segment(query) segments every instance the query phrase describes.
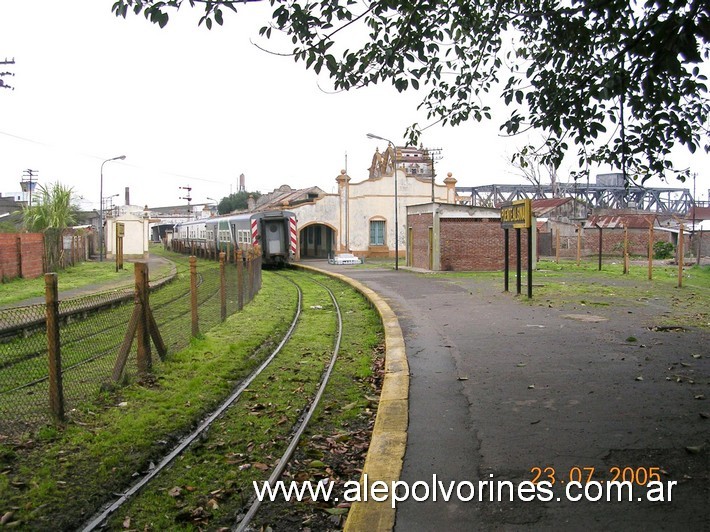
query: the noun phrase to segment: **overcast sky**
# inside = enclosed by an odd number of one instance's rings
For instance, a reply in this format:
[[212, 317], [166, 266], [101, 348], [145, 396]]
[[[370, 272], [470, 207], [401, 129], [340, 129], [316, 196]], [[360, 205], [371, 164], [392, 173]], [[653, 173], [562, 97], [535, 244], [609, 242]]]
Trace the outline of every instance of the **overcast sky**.
[[[225, 26], [208, 31], [196, 25], [202, 8], [183, 8], [162, 31], [139, 15], [117, 20], [110, 10], [114, 0], [0, 0], [0, 58], [15, 59], [16, 65], [0, 68], [16, 74], [6, 79], [16, 90], [0, 89], [0, 193], [19, 192], [23, 170], [38, 170], [40, 184], [58, 182], [73, 187], [86, 208], [99, 208], [100, 167], [103, 160], [125, 154], [127, 160], [104, 165], [104, 197], [120, 194], [113, 202], [123, 204], [124, 187], [130, 187], [131, 204], [156, 206], [184, 203], [185, 187], [191, 186], [193, 203], [217, 200], [237, 189], [239, 174], [246, 174], [246, 189], [267, 192], [283, 184], [298, 188], [316, 185], [328, 192], [335, 192], [335, 179], [345, 164], [353, 181], [365, 180], [375, 148], [386, 144], [365, 138], [369, 131], [403, 145], [406, 126], [427, 120], [415, 111], [422, 93], [398, 94], [390, 85], [337, 94], [327, 93], [328, 82], [289, 58], [268, 54], [255, 47], [259, 28], [271, 19], [268, 2], [240, 6], [238, 15], [226, 15]], [[442, 148], [443, 159], [437, 165], [438, 183], [451, 171], [461, 186], [520, 182], [506, 160], [526, 139], [505, 139], [498, 135], [499, 114], [496, 121], [449, 128], [432, 127], [422, 136], [425, 147]], [[679, 161], [697, 172], [698, 199], [706, 199], [710, 183], [710, 158], [704, 155], [691, 158], [683, 154]], [[290, 48], [267, 42], [277, 52]], [[561, 170], [562, 178], [574, 167]], [[668, 186], [693, 186], [671, 182]]]

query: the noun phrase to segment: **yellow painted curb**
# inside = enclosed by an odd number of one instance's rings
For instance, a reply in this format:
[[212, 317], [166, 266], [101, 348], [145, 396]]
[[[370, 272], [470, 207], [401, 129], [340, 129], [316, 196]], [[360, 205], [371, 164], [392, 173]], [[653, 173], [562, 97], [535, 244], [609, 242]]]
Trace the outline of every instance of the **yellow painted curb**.
[[[385, 374], [379, 404], [372, 436], [360, 482], [361, 494], [376, 481], [384, 482], [389, 488], [400, 478], [407, 439], [408, 411], [409, 370], [403, 336], [397, 317], [388, 304], [375, 292], [359, 282], [344, 275], [301, 264], [293, 264], [296, 268], [313, 271], [336, 278], [348, 284], [365, 296], [377, 310], [382, 321], [385, 334]], [[389, 496], [382, 502], [373, 501], [368, 492], [367, 501], [354, 502], [349, 512], [344, 529], [347, 532], [367, 531], [371, 532], [392, 530], [395, 522], [395, 512]]]

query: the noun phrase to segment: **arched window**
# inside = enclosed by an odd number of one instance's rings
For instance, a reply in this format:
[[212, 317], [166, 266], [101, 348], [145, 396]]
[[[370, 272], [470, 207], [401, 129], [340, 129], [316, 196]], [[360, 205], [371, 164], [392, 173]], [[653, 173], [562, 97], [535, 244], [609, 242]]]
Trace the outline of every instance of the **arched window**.
[[380, 246], [385, 244], [385, 220], [370, 220], [370, 246]]

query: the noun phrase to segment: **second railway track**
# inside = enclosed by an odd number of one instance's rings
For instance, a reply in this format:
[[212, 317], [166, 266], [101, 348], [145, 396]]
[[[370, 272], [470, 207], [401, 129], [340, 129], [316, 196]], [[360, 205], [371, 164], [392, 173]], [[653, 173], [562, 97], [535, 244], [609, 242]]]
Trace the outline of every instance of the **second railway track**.
[[[301, 312], [289, 330], [291, 335], [283, 340], [249, 377], [238, 386], [227, 400], [163, 458], [148, 466], [148, 471], [115, 501], [85, 523], [85, 531], [106, 526], [110, 529], [131, 528], [167, 529], [179, 524], [207, 526], [211, 529], [240, 526], [244, 528], [256, 513], [259, 504], [253, 505], [252, 481], [278, 478], [307, 423], [306, 413], [327, 412], [331, 405], [318, 409], [315, 398], [322, 395], [340, 345], [344, 327], [337, 297], [327, 285], [343, 287], [333, 280], [319, 281], [304, 273], [286, 272], [286, 276], [295, 284], [304, 288], [282, 296], [299, 297]], [[353, 314], [350, 301], [345, 312]], [[350, 352], [351, 360], [358, 357]], [[351, 331], [356, 336], [362, 331]]]

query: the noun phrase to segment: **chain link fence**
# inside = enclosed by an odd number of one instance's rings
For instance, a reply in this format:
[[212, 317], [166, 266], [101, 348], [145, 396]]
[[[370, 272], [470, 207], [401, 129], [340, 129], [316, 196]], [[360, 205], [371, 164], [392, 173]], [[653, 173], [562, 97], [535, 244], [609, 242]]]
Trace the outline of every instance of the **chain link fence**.
[[[103, 387], [147, 377], [153, 364], [186, 347], [194, 334], [204, 333], [240, 309], [256, 295], [261, 285], [261, 257], [254, 253], [236, 256], [234, 262], [177, 258], [175, 271], [168, 277], [151, 281], [149, 290], [147, 264], [136, 263], [136, 286], [92, 294], [84, 297], [61, 301], [52, 297], [52, 282], [56, 298], [56, 274], [47, 274], [47, 303], [0, 310], [0, 437], [15, 437], [51, 422], [71, 419], [84, 401], [96, 399]], [[139, 270], [145, 271], [145, 286], [141, 286]], [[152, 339], [155, 347], [151, 349], [148, 342]]]

